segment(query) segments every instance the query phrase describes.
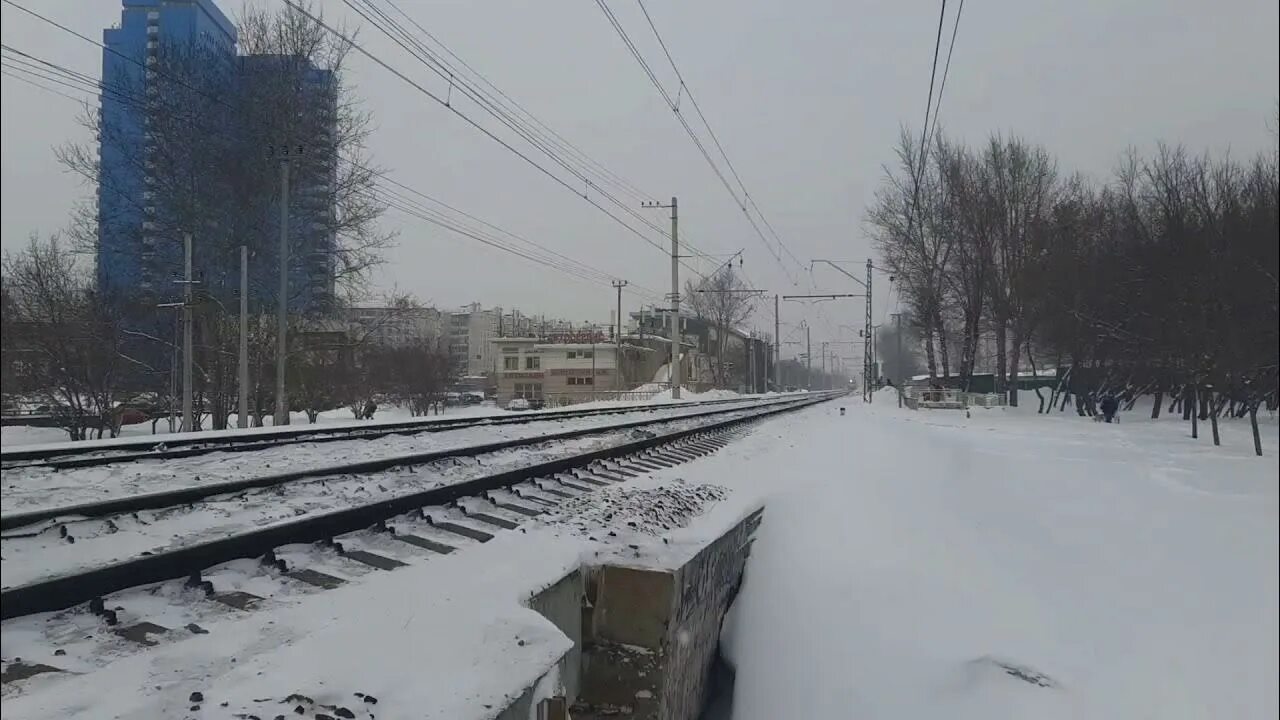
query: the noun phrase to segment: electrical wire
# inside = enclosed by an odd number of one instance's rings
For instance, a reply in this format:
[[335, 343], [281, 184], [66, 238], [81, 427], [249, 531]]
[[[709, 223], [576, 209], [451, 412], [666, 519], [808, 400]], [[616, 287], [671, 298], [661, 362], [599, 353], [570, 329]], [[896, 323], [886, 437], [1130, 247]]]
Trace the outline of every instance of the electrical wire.
[[641, 190], [629, 181], [614, 173], [573, 144], [503, 91], [487, 78], [455, 53], [437, 37], [431, 33], [402, 9], [392, 0], [386, 0], [387, 4], [439, 47], [448, 55], [499, 97], [515, 108], [516, 112], [545, 132], [543, 136], [569, 154], [575, 156], [621, 190], [641, 201], [651, 201], [655, 199]]
[[[382, 194], [379, 199], [391, 199], [397, 203], [401, 212], [412, 210], [416, 217], [435, 222], [432, 218], [439, 219], [438, 224], [494, 247], [549, 267], [597, 284], [609, 284], [619, 278], [595, 267], [568, 257], [542, 245], [454, 207], [408, 186], [388, 178], [381, 179], [399, 189], [395, 191], [383, 185], [378, 188]], [[517, 248], [487, 230], [467, 226], [465, 221], [448, 217], [447, 213], [428, 207], [404, 194], [409, 193], [437, 205], [530, 248], [526, 250]], [[628, 288], [634, 286], [635, 294], [661, 298], [659, 294], [639, 283], [629, 283]]]
[[[458, 221], [392, 191], [384, 186], [380, 186], [371, 196], [391, 208], [409, 216], [428, 222], [491, 247], [514, 255], [535, 263], [560, 272], [592, 285], [601, 285], [601, 278], [599, 272], [556, 261], [538, 253], [518, 249], [497, 239], [492, 235]], [[638, 296], [645, 297], [638, 289], [634, 294]], [[647, 296], [653, 296], [651, 292]]]
[[964, 0], [960, 0], [954, 21], [943, 73], [936, 102], [928, 140], [926, 147], [932, 144], [932, 138], [937, 129], [938, 115], [946, 85], [960, 19], [964, 5]]
[[[420, 62], [462, 93], [548, 157], [582, 181], [585, 188], [593, 189], [628, 214], [659, 233], [667, 232], [639, 213], [629, 204], [613, 196], [598, 182], [594, 182], [584, 175], [593, 174], [608, 184], [613, 184], [643, 203], [651, 197], [586, 155], [505, 93], [451, 50], [391, 0], [384, 0], [388, 5], [412, 24], [422, 35], [431, 40], [493, 92], [469, 83], [460, 69], [446, 61], [417, 36], [375, 5], [374, 0], [343, 0], [351, 9], [380, 30]], [[682, 249], [700, 258], [708, 255], [689, 241], [687, 232], [682, 235]], [[556, 151], [564, 152], [585, 166], [576, 168]], [[704, 274], [684, 262], [680, 264], [700, 276]], [[379, 17], [371, 17], [365, 11]]]
[[[913, 189], [912, 202], [908, 215], [908, 221], [906, 235], [910, 238], [919, 202], [920, 186], [925, 171], [930, 139], [930, 112], [933, 104], [937, 62], [939, 57], [941, 40], [946, 13], [946, 0], [942, 0], [935, 42], [928, 95], [921, 134], [920, 161], [919, 171], [913, 172]], [[959, 11], [957, 13], [954, 27], [958, 29]], [[953, 30], [952, 43], [953, 48], [955, 34]], [[940, 109], [941, 96], [939, 95], [938, 104]], [[948, 66], [950, 53], [949, 49], [948, 58]]]
[[[458, 74], [443, 66], [434, 54], [400, 25], [369, 3], [359, 6], [351, 0], [343, 0], [356, 13], [379, 30], [422, 64], [464, 94], [481, 108], [583, 183], [584, 190], [580, 191], [573, 185], [454, 106], [450, 99], [442, 98], [348, 36], [327, 24], [292, 0], [283, 0], [285, 4], [332, 34], [369, 59], [441, 105], [548, 177], [581, 197], [648, 244], [667, 255], [667, 250], [590, 197], [585, 189], [595, 189], [598, 194], [650, 228], [660, 233], [664, 230], [646, 218], [635, 209], [590, 180], [580, 169], [574, 167], [544, 143], [539, 142], [527, 128], [516, 122], [493, 103], [485, 101], [483, 94], [461, 79]], [[682, 262], [692, 273], [697, 270]]]
[[[442, 104], [477, 129], [576, 194], [576, 189], [500, 138], [468, 116], [451, 107], [436, 95], [368, 51], [349, 37], [329, 26], [291, 0], [283, 0], [286, 4], [321, 27], [427, 96]], [[51, 18], [11, 0], [0, 0], [1, 2], [97, 47], [113, 55], [146, 69], [142, 62], [83, 34]], [[628, 230], [665, 254], [667, 250], [582, 193], [584, 199]], [[224, 100], [215, 97], [170, 74], [157, 72], [162, 76], [184, 87], [212, 99], [229, 108], [235, 109]], [[689, 267], [695, 274], [699, 274], [693, 268]]]
[[[609, 284], [618, 277], [564, 255], [459, 209], [396, 180], [382, 175], [374, 183], [387, 183], [500, 233], [530, 247], [535, 251], [522, 251], [490, 235], [486, 236], [438, 212], [434, 212], [415, 202], [393, 194], [395, 210], [429, 221], [482, 243], [511, 253], [528, 260], [595, 284]], [[104, 83], [88, 75], [1, 43], [0, 48], [11, 56], [4, 58], [6, 74], [45, 90], [56, 93], [76, 102], [84, 101], [15, 74], [13, 70], [24, 72], [33, 77], [56, 83], [81, 91], [113, 98], [135, 109], [145, 109], [145, 101], [141, 96]], [[627, 292], [636, 296], [661, 299], [661, 295], [637, 283], [630, 283]], [[361, 169], [369, 169], [357, 163], [339, 158]], [[393, 192], [381, 186], [382, 193], [389, 195]]]
[[657, 28], [643, 0], [636, 0], [655, 38], [676, 75], [684, 94], [688, 96], [690, 102], [724, 161], [731, 174], [737, 182], [744, 198], [756, 212], [777, 243], [799, 268], [804, 266], [782, 240], [750, 194], [741, 177], [732, 163], [717, 135], [707, 119], [691, 89], [686, 82], [679, 68]]
[[[755, 205], [743, 185], [742, 199], [708, 150], [679, 109], [679, 102], [672, 98], [623, 26], [604, 0], [595, 0], [598, 6], [655, 88], [671, 110], [702, 156], [746, 218], [761, 241], [769, 251], [790, 282], [795, 285], [796, 281], [783, 261], [780, 253], [775, 249], [748, 210], [748, 203]], [[649, 24], [677, 75], [682, 91], [690, 96], [690, 100], [723, 155], [723, 149], [684, 81], [678, 67], [674, 62], [650, 17]], [[726, 164], [732, 174], [736, 175], [725, 154]], [[648, 19], [648, 13], [641, 3], [641, 8]], [[778, 238], [779, 247], [786, 248]], [[793, 261], [800, 265], [799, 261], [792, 256]], [[742, 180], [737, 176], [740, 186]]]
[[76, 97], [52, 87], [47, 86], [20, 74], [9, 70], [6, 65], [5, 69], [0, 69], [0, 74], [9, 77], [46, 92], [61, 96], [78, 103], [86, 103], [85, 99]]

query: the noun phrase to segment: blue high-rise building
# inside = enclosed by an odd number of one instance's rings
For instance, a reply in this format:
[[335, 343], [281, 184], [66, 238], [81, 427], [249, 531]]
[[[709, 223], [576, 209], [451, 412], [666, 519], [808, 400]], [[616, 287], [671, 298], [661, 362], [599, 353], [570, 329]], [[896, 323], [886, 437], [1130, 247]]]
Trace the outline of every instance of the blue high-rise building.
[[[293, 92], [305, 109], [306, 117], [294, 122], [294, 131], [302, 136], [292, 143], [295, 153], [301, 145], [302, 154], [291, 161], [290, 186], [290, 307], [310, 312], [324, 312], [332, 308], [335, 293], [336, 247], [334, 194], [337, 181], [336, 147], [337, 79], [332, 71], [316, 67], [307, 61], [276, 55], [246, 55], [239, 58], [237, 78], [244, 96], [249, 103], [266, 104], [275, 92], [281, 77], [297, 78], [299, 86]], [[270, 272], [259, 284], [264, 297], [275, 298], [275, 279], [278, 271], [279, 205], [272, 201], [259, 227], [259, 266]], [[263, 138], [269, 144], [275, 144], [275, 137]], [[281, 66], [292, 63], [302, 63], [289, 69]]]
[[99, 241], [97, 263], [99, 287], [108, 294], [168, 296], [174, 288], [172, 281], [180, 272], [182, 238], [166, 237], [161, 227], [150, 168], [155, 165], [149, 140], [147, 102], [161, 92], [170, 92], [182, 82], [193, 83], [195, 78], [173, 78], [171, 69], [159, 70], [161, 47], [199, 47], [214, 63], [219, 59], [229, 67], [235, 63], [237, 33], [231, 22], [211, 0], [123, 0], [120, 26], [104, 30], [102, 82], [98, 196]]
[[237, 29], [211, 0], [122, 0], [121, 24], [104, 32], [99, 160], [97, 270], [100, 289], [109, 295], [145, 306], [176, 299], [182, 290], [184, 234], [193, 233], [194, 271], [201, 291], [230, 308], [238, 290], [238, 247], [243, 244], [251, 248], [249, 304], [257, 312], [275, 307], [278, 269], [278, 165], [267, 156], [267, 145], [282, 142], [266, 127], [288, 114], [271, 114], [286, 69], [303, 87], [292, 90], [300, 102], [289, 121], [314, 154], [293, 164], [290, 198], [290, 312], [323, 312], [333, 305], [335, 268], [334, 191], [336, 167], [332, 147], [337, 109], [334, 74], [302, 59], [275, 55], [237, 56]]

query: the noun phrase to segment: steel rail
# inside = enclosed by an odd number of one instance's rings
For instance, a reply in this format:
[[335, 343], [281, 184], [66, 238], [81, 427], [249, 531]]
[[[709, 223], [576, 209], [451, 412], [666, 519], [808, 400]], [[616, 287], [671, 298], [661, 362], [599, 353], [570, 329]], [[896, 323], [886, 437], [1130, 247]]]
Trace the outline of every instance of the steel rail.
[[607, 408], [543, 411], [517, 415], [500, 415], [465, 418], [424, 418], [367, 426], [347, 426], [332, 428], [320, 426], [288, 427], [249, 433], [224, 434], [214, 437], [191, 436], [166, 439], [162, 436], [151, 436], [120, 442], [87, 445], [83, 448], [69, 447], [0, 450], [0, 462], [5, 470], [35, 467], [70, 469], [152, 459], [165, 460], [196, 456], [209, 453], [253, 451], [300, 443], [318, 443], [359, 439], [376, 439], [392, 435], [408, 435], [426, 432], [438, 432], [475, 427], [510, 425], [636, 412], [656, 412], [669, 409], [747, 402], [749, 398], [700, 401], [676, 404], [646, 404]]
[[787, 402], [773, 403], [755, 413], [719, 420], [692, 427], [637, 439], [626, 443], [493, 474], [442, 487], [410, 493], [357, 506], [309, 515], [224, 537], [48, 579], [0, 591], [0, 619], [5, 620], [31, 614], [61, 610], [132, 587], [184, 577], [192, 577], [208, 567], [238, 559], [260, 557], [279, 546], [332, 540], [336, 536], [365, 529], [425, 506], [439, 505], [517, 484], [523, 481], [587, 466], [594, 462], [625, 456], [679, 440], [803, 408], [831, 399], [840, 393], [822, 393]]

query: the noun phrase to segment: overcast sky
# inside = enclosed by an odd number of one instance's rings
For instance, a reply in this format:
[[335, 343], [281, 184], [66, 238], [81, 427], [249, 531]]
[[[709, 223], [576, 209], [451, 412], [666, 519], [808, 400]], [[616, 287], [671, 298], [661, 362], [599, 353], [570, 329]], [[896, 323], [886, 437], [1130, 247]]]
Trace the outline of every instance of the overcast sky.
[[[857, 290], [830, 268], [807, 272], [811, 257], [862, 261], [870, 251], [862, 220], [903, 122], [918, 128], [923, 115], [939, 7], [937, 2], [650, 0], [645, 4], [747, 188], [804, 270], [785, 260], [795, 285], [757, 236], [592, 0], [399, 1], [402, 8], [491, 81], [600, 163], [656, 198], [679, 196], [681, 236], [709, 254], [745, 250], [744, 272], [754, 285], [771, 293]], [[1058, 2], [972, 0], [964, 7], [939, 122], [949, 134], [976, 143], [991, 131], [1013, 132], [1046, 146], [1065, 168], [1104, 178], [1125, 146], [1149, 148], [1159, 139], [1245, 157], [1273, 143], [1266, 126], [1276, 115], [1280, 63], [1276, 0], [1089, 0]], [[396, 180], [595, 267], [660, 293], [670, 287], [669, 261], [663, 254], [379, 66], [354, 55], [347, 76], [376, 118], [370, 153]], [[377, 280], [444, 308], [475, 302], [607, 323], [615, 292], [483, 246], [392, 210], [383, 221], [400, 236]], [[74, 122], [75, 103], [3, 77], [3, 247], [12, 249], [34, 231], [47, 234], [65, 225], [69, 207], [89, 190], [58, 166], [50, 148], [88, 135]], [[3, 6], [3, 43], [97, 76], [101, 50]], [[108, 0], [18, 0], [93, 38], [119, 19], [119, 5]], [[783, 322], [798, 322], [808, 311], [814, 342], [852, 335], [839, 324], [861, 324], [861, 300], [807, 306], [784, 303]], [[677, 93], [673, 74], [633, 0], [607, 1], [671, 94]], [[370, 26], [359, 34], [366, 47], [437, 93], [447, 85]], [[884, 277], [875, 299], [876, 323], [895, 309]], [[339, 0], [325, 0], [326, 18], [360, 22]], [[772, 331], [772, 302], [761, 304], [752, 322]], [[238, 0], [220, 3], [232, 17], [241, 9]], [[943, 53], [957, 1], [951, 0]], [[459, 110], [482, 118], [474, 106], [459, 103]], [[647, 210], [665, 228], [666, 213]], [[642, 301], [628, 294], [625, 310]]]

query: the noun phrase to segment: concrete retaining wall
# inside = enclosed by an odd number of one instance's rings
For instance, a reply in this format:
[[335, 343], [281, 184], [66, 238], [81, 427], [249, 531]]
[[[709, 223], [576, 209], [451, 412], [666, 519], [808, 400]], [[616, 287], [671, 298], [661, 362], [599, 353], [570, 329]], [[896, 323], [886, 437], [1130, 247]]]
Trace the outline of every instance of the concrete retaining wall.
[[634, 718], [661, 720], [694, 720], [704, 707], [712, 662], [716, 653], [722, 619], [740, 582], [752, 536], [762, 517], [758, 511], [709, 543], [687, 561], [675, 567], [654, 567], [642, 565], [606, 565], [588, 569], [584, 634], [583, 678], [579, 701], [573, 713], [574, 720], [609, 717], [611, 713], [623, 712]]
[[535, 716], [533, 709], [537, 703], [554, 696], [563, 697], [569, 705], [576, 699], [580, 688], [583, 638], [582, 626], [583, 574], [582, 569], [574, 569], [559, 580], [529, 598], [526, 605], [550, 621], [573, 642], [572, 648], [551, 668], [533, 684], [528, 687], [509, 705], [496, 713], [495, 720], [527, 720]]

